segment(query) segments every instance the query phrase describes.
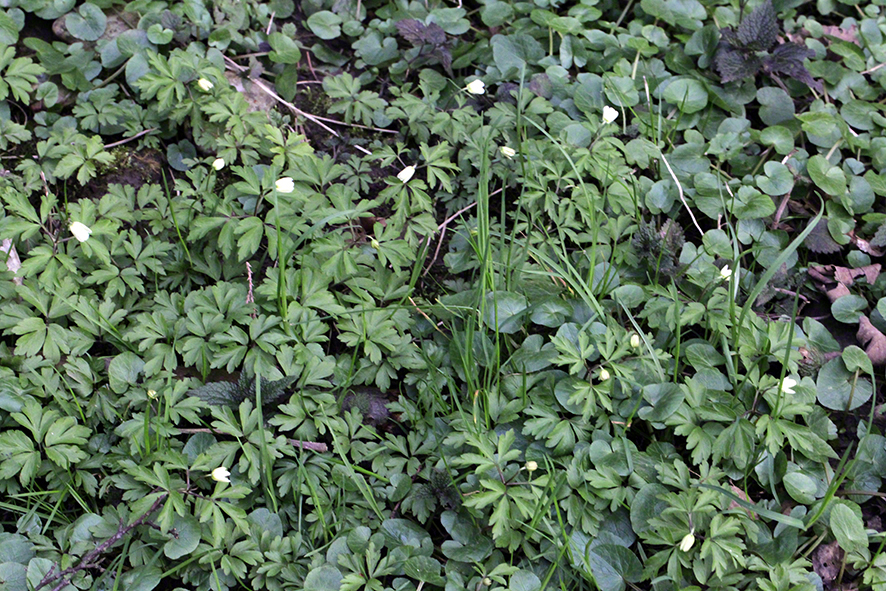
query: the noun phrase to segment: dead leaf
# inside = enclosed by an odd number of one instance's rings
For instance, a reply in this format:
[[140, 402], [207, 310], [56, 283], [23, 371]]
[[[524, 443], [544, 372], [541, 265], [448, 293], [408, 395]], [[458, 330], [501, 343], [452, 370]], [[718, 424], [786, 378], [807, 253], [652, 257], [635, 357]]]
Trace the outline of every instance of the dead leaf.
[[[732, 492], [737, 496], [743, 500], [749, 503], [754, 503], [751, 500], [742, 489], [732, 484], [730, 487]], [[756, 519], [756, 514], [752, 511], [740, 505], [735, 501], [731, 501], [730, 504], [729, 509], [743, 509], [751, 519]]]
[[815, 281], [818, 288], [825, 292], [832, 303], [841, 297], [850, 293], [849, 287], [854, 284], [855, 280], [863, 276], [869, 284], [874, 284], [881, 271], [881, 264], [875, 264], [857, 268], [850, 268], [832, 265], [809, 266], [808, 271], [809, 276]]
[[863, 315], [859, 318], [859, 328], [856, 337], [859, 343], [865, 346], [865, 351], [873, 364], [877, 366], [886, 364], [886, 336], [870, 322], [867, 316]]
[[843, 550], [839, 547], [838, 543], [835, 541], [831, 543], [819, 546], [812, 555], [812, 563], [814, 572], [819, 575], [826, 586], [835, 581], [840, 572], [843, 558]]
[[855, 44], [860, 46], [857, 34], [858, 29], [856, 25], [851, 25], [848, 29], [844, 29], [839, 26], [833, 25], [825, 25], [821, 27], [824, 34], [838, 39], [844, 41]]

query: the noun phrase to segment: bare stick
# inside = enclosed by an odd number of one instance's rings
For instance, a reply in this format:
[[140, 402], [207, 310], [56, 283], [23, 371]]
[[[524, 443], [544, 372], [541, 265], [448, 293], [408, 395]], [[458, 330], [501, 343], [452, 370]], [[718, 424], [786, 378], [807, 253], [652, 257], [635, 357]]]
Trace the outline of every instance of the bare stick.
[[[287, 439], [288, 443], [294, 446], [318, 452], [324, 452], [328, 451], [328, 446], [324, 443], [298, 440], [294, 439]], [[223, 435], [227, 433], [219, 430], [207, 428], [179, 428], [177, 429], [180, 433], [187, 434], [202, 433], [219, 434]]]
[[662, 160], [666, 166], [668, 171], [677, 185], [678, 189], [679, 197], [684, 206], [689, 214], [692, 221], [702, 237], [704, 234], [685, 198], [683, 189], [681, 184], [665, 157], [663, 153], [661, 155]]
[[116, 142], [111, 143], [104, 146], [105, 150], [127, 143], [151, 132], [157, 131], [157, 128], [151, 128], [140, 132], [135, 135]]
[[51, 576], [54, 568], [49, 571], [35, 588], [35, 591], [59, 579], [63, 580], [51, 590], [59, 591], [70, 583], [70, 579], [66, 580], [68, 576], [85, 569], [97, 566], [96, 559], [109, 548], [132, 530], [145, 522], [151, 514], [155, 512], [166, 499], [169, 493], [162, 493], [147, 512], [142, 515], [131, 524], [127, 526], [121, 525], [117, 532], [85, 555], [77, 565], [60, 572], [56, 576]]

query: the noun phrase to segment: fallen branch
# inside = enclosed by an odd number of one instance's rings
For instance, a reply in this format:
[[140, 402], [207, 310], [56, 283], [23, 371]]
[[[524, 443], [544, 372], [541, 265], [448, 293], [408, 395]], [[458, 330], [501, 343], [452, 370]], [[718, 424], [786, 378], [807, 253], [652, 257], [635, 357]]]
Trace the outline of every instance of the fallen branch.
[[[328, 446], [324, 443], [298, 440], [294, 439], [287, 439], [288, 443], [294, 446], [318, 452], [324, 452], [328, 451]], [[219, 434], [223, 435], [228, 433], [219, 430], [207, 428], [180, 428], [176, 429], [181, 433], [187, 434], [202, 433]]]
[[77, 565], [64, 570], [53, 576], [54, 566], [44, 577], [35, 588], [35, 591], [59, 579], [63, 579], [51, 591], [59, 591], [72, 582], [68, 577], [79, 571], [98, 566], [95, 560], [109, 548], [125, 536], [133, 529], [144, 523], [152, 513], [156, 511], [166, 499], [169, 493], [163, 493], [146, 512], [128, 526], [121, 525], [117, 532], [85, 555]]

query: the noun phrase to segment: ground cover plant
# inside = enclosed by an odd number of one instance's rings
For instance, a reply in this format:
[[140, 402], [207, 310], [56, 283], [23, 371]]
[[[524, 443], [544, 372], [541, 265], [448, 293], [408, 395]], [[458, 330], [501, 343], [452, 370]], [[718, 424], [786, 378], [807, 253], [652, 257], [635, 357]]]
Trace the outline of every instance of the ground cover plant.
[[880, 272], [886, 241], [885, 13], [881, 2], [688, 0], [462, 1], [313, 0], [227, 1], [5, 0], [0, 6], [0, 233], [7, 259], [0, 284], [0, 590], [312, 590], [762, 589], [768, 591], [886, 588], [883, 511], [886, 454], [881, 379], [886, 359], [886, 277]]

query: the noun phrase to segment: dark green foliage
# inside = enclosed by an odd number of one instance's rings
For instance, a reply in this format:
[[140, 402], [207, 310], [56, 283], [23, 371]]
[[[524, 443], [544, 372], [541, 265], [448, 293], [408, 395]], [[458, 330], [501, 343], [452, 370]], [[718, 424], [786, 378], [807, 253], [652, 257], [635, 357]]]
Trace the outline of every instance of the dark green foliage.
[[651, 223], [640, 222], [638, 229], [632, 239], [632, 244], [641, 260], [645, 262], [648, 271], [653, 277], [660, 276], [674, 278], [680, 269], [679, 256], [684, 243], [684, 237], [682, 229], [678, 223], [672, 220], [668, 220], [658, 229]]
[[814, 57], [814, 52], [799, 44], [790, 42], [778, 43], [779, 26], [772, 2], [768, 0], [743, 19], [736, 32], [730, 29], [721, 29], [721, 40], [715, 60], [715, 64], [723, 83], [741, 80], [755, 75], [761, 71], [776, 78], [782, 76], [795, 79], [820, 92], [821, 84], [814, 80], [803, 64], [804, 59]]
[[[221, 381], [208, 383], [191, 391], [190, 394], [199, 398], [210, 405], [231, 407], [236, 408], [246, 399], [256, 402], [255, 378], [249, 378], [243, 372], [237, 382]], [[274, 407], [287, 393], [287, 388], [298, 378], [288, 377], [275, 381], [262, 377], [261, 384], [262, 405], [265, 410]]]
[[397, 30], [401, 36], [418, 50], [418, 55], [412, 58], [411, 66], [441, 64], [449, 75], [453, 75], [451, 69], [452, 57], [445, 31], [436, 23], [431, 23], [427, 25], [416, 19], [404, 19], [396, 23]]

